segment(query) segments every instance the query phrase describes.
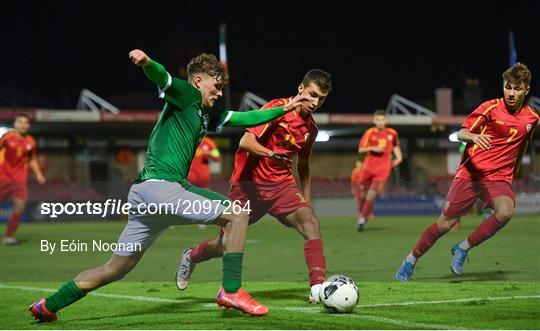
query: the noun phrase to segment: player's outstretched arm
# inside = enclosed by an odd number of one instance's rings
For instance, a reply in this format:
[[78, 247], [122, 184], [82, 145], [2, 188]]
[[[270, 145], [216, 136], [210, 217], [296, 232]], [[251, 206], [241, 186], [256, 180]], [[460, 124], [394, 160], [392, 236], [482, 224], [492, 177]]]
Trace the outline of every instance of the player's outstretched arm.
[[491, 135], [471, 133], [468, 129], [464, 128], [462, 128], [458, 133], [457, 137], [460, 141], [468, 143], [471, 142], [475, 144], [481, 148], [483, 150], [489, 149], [491, 146]]
[[157, 62], [153, 60], [143, 51], [138, 49], [134, 49], [128, 54], [134, 65], [144, 68], [143, 69], [145, 74], [149, 80], [155, 83], [161, 88], [165, 87], [169, 81], [170, 76], [162, 65]]
[[240, 141], [239, 145], [239, 149], [247, 152], [251, 155], [262, 157], [268, 157], [275, 161], [287, 166], [291, 161], [287, 155], [283, 153], [277, 153], [260, 144], [257, 140], [256, 136], [250, 132], [246, 132]]
[[276, 118], [280, 117], [289, 112], [302, 105], [303, 101], [312, 99], [308, 96], [297, 95], [286, 105], [282, 107], [270, 108], [264, 111], [254, 110], [243, 112], [233, 112], [229, 120], [225, 125], [229, 126], [244, 127], [252, 127], [267, 123], [271, 121]]

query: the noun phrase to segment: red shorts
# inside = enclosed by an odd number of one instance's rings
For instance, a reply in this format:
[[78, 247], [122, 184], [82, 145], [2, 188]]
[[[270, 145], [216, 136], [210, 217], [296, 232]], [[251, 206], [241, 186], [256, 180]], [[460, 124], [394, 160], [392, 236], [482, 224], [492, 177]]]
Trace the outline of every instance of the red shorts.
[[232, 184], [228, 196], [231, 201], [239, 201], [243, 207], [248, 200], [251, 211], [249, 215], [249, 223], [252, 224], [256, 222], [267, 213], [281, 221], [288, 215], [303, 207], [311, 208], [311, 205], [304, 198], [298, 189], [294, 181], [288, 181], [272, 184], [259, 184], [251, 182], [249, 183], [244, 182], [240, 183]]
[[8, 199], [13, 198], [18, 198], [22, 200], [27, 200], [28, 194], [27, 186], [26, 182], [8, 181], [0, 181], [0, 203]]
[[362, 172], [360, 179], [362, 186], [362, 190], [366, 191], [372, 189], [379, 194], [384, 193], [385, 189], [386, 183], [390, 174], [390, 170], [383, 170], [383, 171], [375, 169], [365, 168]]
[[468, 213], [475, 203], [477, 199], [481, 199], [487, 206], [492, 206], [495, 198], [501, 196], [506, 196], [510, 198], [515, 202], [515, 195], [509, 183], [504, 181], [476, 181], [472, 182], [459, 178], [455, 178], [448, 192], [446, 201], [443, 207], [442, 214], [449, 218], [454, 218], [462, 216]]

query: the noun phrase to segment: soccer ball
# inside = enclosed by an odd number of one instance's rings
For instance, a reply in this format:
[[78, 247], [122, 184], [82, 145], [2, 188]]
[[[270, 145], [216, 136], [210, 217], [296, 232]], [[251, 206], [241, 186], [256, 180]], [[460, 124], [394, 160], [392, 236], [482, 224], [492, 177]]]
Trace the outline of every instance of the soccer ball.
[[346, 276], [340, 275], [335, 275], [328, 278], [321, 286], [319, 292], [320, 301], [327, 311], [331, 313], [351, 313], [358, 303], [359, 298], [358, 289], [356, 285], [352, 279]]

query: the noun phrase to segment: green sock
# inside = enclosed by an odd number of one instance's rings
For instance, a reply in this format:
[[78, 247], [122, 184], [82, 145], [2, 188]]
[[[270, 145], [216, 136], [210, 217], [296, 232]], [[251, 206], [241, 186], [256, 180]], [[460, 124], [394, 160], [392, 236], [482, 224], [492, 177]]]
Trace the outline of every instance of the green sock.
[[46, 308], [51, 312], [55, 312], [62, 308], [67, 306], [77, 301], [82, 298], [87, 294], [80, 290], [72, 279], [65, 284], [56, 292], [52, 295], [46, 298]]
[[228, 293], [236, 293], [241, 286], [242, 274], [242, 267], [243, 253], [228, 253], [223, 256], [223, 278], [222, 282], [224, 290]]

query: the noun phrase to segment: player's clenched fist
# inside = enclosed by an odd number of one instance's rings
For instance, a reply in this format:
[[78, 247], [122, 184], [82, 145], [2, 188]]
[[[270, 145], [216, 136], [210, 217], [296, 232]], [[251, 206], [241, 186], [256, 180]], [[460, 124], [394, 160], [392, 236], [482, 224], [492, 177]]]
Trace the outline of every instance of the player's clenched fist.
[[147, 54], [142, 51], [138, 49], [133, 49], [135, 50], [130, 51], [129, 56], [133, 64], [137, 65], [138, 66], [145, 66], [149, 64], [150, 63], [150, 59]]

